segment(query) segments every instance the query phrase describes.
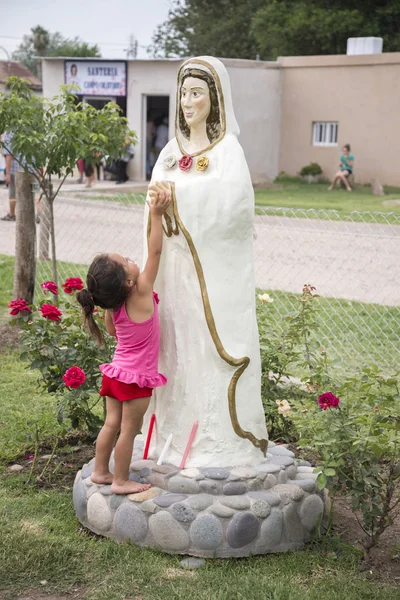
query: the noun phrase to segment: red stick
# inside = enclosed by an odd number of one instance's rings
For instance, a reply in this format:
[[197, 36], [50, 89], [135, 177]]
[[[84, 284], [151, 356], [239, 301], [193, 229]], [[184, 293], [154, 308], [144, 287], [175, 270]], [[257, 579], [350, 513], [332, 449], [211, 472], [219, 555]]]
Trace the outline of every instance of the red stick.
[[146, 442], [143, 455], [143, 459], [147, 459], [153, 430], [156, 416], [154, 415], [156, 414], [152, 414], [149, 425], [148, 433], [147, 435]]
[[180, 469], [183, 469], [187, 459], [190, 450], [196, 434], [198, 426], [198, 421], [196, 421], [193, 425], [189, 438], [183, 457], [180, 464]]

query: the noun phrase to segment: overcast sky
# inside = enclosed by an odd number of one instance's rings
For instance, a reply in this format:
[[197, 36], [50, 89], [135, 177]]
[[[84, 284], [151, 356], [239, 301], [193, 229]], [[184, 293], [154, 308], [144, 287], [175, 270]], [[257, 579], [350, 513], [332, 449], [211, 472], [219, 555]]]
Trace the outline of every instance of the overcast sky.
[[[15, 50], [21, 41], [24, 34], [29, 34], [32, 27], [40, 25], [51, 32], [59, 31], [65, 38], [78, 36], [84, 41], [98, 44], [103, 58], [126, 58], [125, 50], [128, 46], [130, 34], [134, 34], [138, 41], [138, 58], [147, 58], [146, 47], [150, 42], [155, 28], [165, 20], [171, 3], [169, 0], [0, 0], [0, 45], [10, 53]], [[0, 48], [0, 60], [6, 59], [5, 53]]]

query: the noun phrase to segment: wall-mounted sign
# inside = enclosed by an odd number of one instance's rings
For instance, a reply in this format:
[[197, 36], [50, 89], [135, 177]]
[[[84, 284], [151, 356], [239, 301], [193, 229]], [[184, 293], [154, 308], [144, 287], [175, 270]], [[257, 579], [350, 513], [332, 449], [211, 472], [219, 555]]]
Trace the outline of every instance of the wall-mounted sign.
[[126, 63], [122, 62], [100, 61], [80, 61], [65, 61], [65, 83], [69, 85], [78, 85], [80, 88], [79, 94], [86, 95], [115, 96], [126, 96]]

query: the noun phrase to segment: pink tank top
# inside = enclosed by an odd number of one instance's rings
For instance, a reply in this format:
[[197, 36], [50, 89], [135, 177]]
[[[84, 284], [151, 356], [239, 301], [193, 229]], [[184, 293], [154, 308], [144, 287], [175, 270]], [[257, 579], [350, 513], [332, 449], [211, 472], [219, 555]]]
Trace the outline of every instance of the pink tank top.
[[165, 376], [158, 372], [158, 360], [160, 340], [160, 331], [158, 311], [158, 304], [159, 300], [157, 294], [153, 292], [154, 312], [151, 318], [139, 323], [131, 321], [127, 313], [125, 304], [113, 313], [113, 319], [116, 331], [117, 345], [112, 362], [100, 365], [101, 372], [105, 375], [127, 384], [135, 383], [140, 387], [146, 387], [155, 388], [166, 384], [167, 380]]

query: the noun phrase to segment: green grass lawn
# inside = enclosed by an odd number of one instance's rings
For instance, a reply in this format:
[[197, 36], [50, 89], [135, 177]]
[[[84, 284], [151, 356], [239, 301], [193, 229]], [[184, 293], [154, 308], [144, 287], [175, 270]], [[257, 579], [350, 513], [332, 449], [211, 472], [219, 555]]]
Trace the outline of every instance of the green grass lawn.
[[[351, 194], [345, 190], [339, 189], [330, 192], [327, 190], [328, 184], [307, 184], [297, 179], [280, 181], [269, 189], [255, 190], [255, 202], [257, 207], [267, 207], [293, 209], [314, 209], [322, 212], [318, 214], [318, 219], [347, 220], [400, 224], [400, 201], [397, 205], [389, 202], [393, 200], [400, 200], [400, 188], [385, 188], [386, 195], [382, 197], [372, 195], [371, 186], [356, 186]], [[354, 211], [365, 213], [383, 213], [385, 214], [356, 216], [348, 217]], [[302, 218], [302, 214], [300, 210], [295, 210], [296, 216]], [[324, 215], [323, 211], [336, 211], [337, 214], [333, 213]], [[262, 214], [262, 209], [255, 211]], [[289, 212], [288, 216], [295, 216]], [[313, 215], [308, 214], [308, 219]]]
[[[193, 600], [324, 600], [396, 600], [400, 592], [394, 583], [359, 571], [360, 553], [350, 546], [343, 543], [337, 535], [314, 540], [302, 551], [233, 560], [207, 560], [204, 568], [187, 572], [179, 566], [181, 556], [172, 556], [99, 537], [82, 530], [75, 516], [72, 501], [72, 470], [69, 482], [42, 488], [33, 480], [27, 485], [29, 466], [19, 475], [8, 475], [6, 468], [7, 462], [21, 460], [20, 455], [34, 450], [36, 430], [41, 444], [40, 454], [47, 453], [52, 439], [65, 432], [55, 418], [55, 399], [47, 394], [38, 392], [35, 371], [29, 371], [19, 359], [17, 350], [0, 351], [0, 498], [0, 597], [4, 600], [14, 600], [21, 595], [39, 597], [43, 595], [70, 593], [71, 597], [94, 600], [185, 600], [189, 597]], [[288, 294], [279, 293], [280, 308], [290, 310], [291, 301]], [[353, 321], [352, 306], [343, 304], [341, 313]], [[271, 292], [275, 302], [269, 306], [273, 315], [279, 310], [277, 292]], [[8, 304], [9, 297], [6, 292], [0, 298], [0, 308]], [[74, 451], [69, 447], [56, 450], [59, 455]], [[12, 274], [12, 263], [6, 259], [7, 264], [8, 280]], [[376, 315], [370, 315], [370, 321], [377, 320]], [[83, 465], [74, 462], [74, 470]], [[360, 335], [359, 343], [365, 342]], [[62, 470], [66, 466], [58, 463]]]
[[[335, 372], [338, 378], [345, 374], [358, 373], [363, 366], [375, 364], [390, 376], [399, 370], [400, 342], [400, 307], [394, 307], [321, 297], [317, 300], [318, 311], [316, 320], [319, 326], [317, 333], [313, 334], [313, 338], [318, 340], [321, 346], [325, 348], [330, 359], [339, 359]], [[283, 292], [266, 290], [275, 302], [267, 305], [271, 315], [271, 323], [275, 330], [282, 331], [285, 316], [291, 313], [298, 303], [299, 294], [291, 294]]]

